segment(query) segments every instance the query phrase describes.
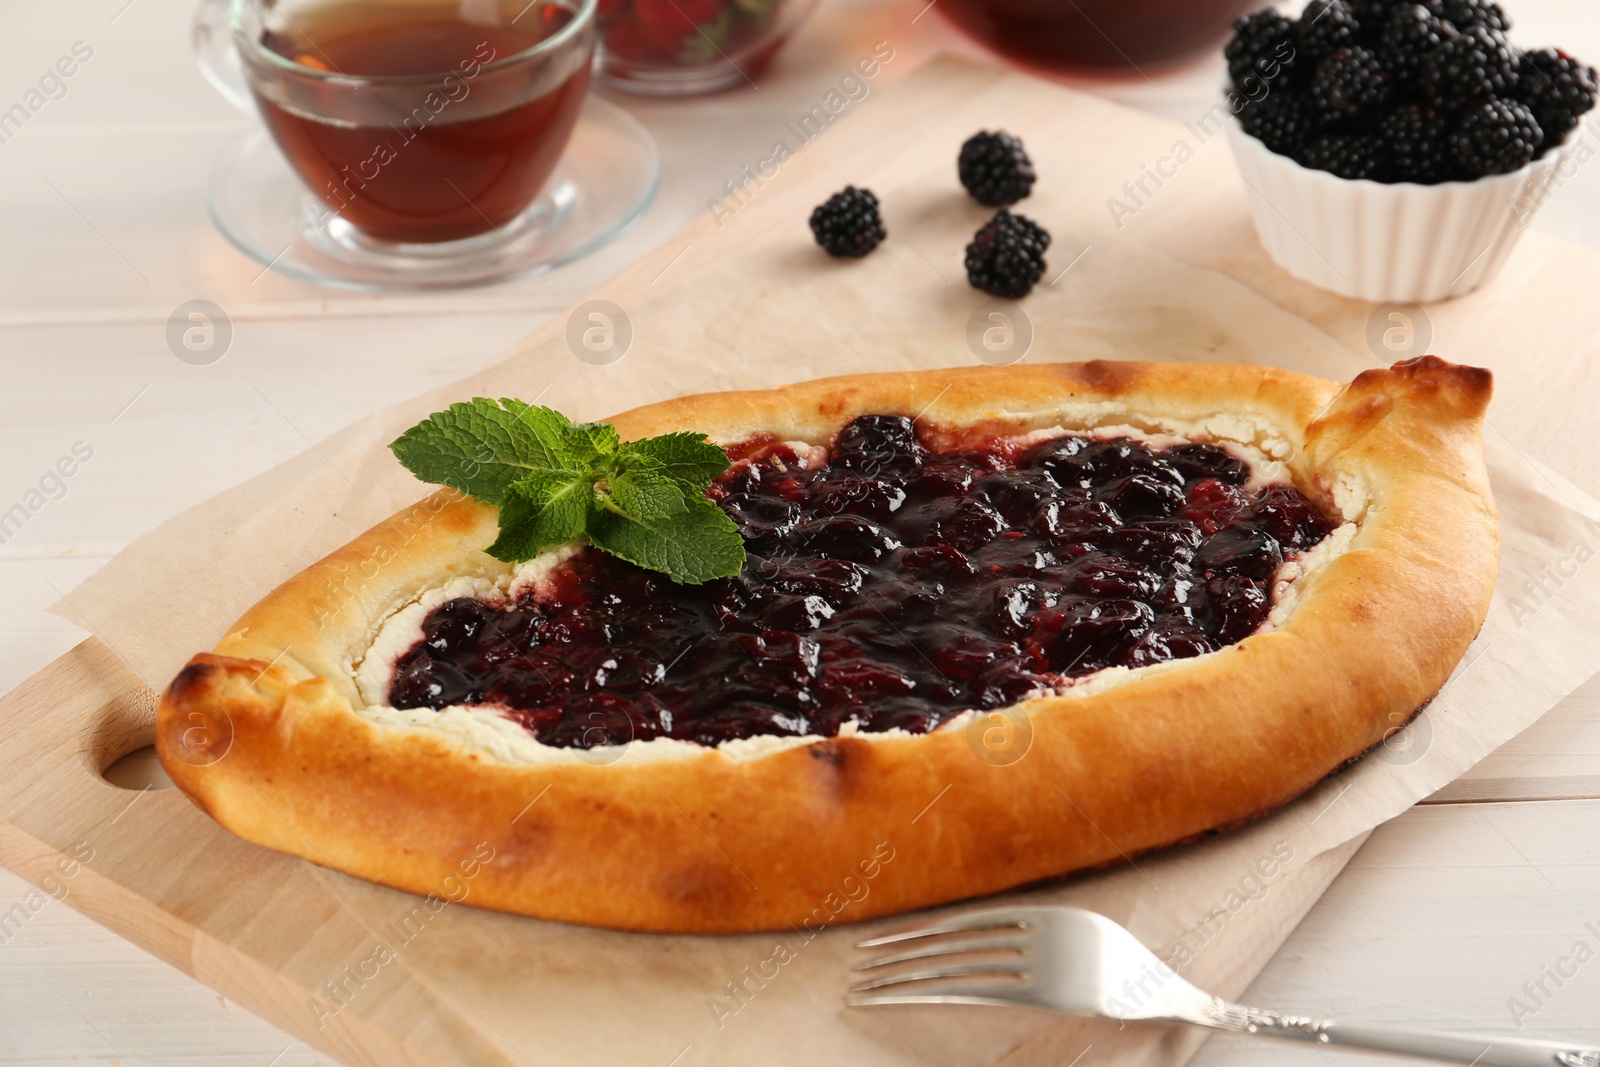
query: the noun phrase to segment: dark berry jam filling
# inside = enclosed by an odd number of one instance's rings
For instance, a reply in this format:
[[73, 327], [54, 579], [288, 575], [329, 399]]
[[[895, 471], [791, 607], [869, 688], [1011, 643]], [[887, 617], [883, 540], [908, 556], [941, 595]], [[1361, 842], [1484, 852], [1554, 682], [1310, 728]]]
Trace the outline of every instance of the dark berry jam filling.
[[772, 441], [729, 451], [740, 458], [711, 491], [747, 539], [748, 561], [739, 577], [686, 587], [597, 551], [584, 550], [555, 570], [548, 585], [502, 607], [466, 597], [444, 603], [427, 615], [421, 641], [397, 662], [390, 700], [398, 708], [483, 704], [501, 706], [544, 744], [583, 748], [662, 736], [708, 744], [757, 735], [832, 735], [852, 719], [864, 730], [928, 731], [965, 710], [994, 708], [1113, 665], [1138, 667], [1213, 651], [1251, 634], [1268, 616], [1272, 575], [1283, 560], [1325, 538], [1331, 525], [1305, 497], [1287, 484], [1247, 492], [1248, 465], [1216, 445], [1187, 443], [1157, 450], [1136, 440], [1061, 436], [1024, 448], [1002, 437], [950, 451], [929, 451], [907, 417], [878, 415], [860, 417], [841, 431], [824, 465]]

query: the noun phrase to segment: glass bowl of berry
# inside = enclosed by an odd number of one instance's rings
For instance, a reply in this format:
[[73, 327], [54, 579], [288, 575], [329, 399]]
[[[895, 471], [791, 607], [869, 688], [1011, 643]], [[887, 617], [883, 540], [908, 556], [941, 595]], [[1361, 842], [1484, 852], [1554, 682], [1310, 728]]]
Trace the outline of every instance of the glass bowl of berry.
[[1228, 46], [1230, 137], [1262, 243], [1278, 264], [1295, 276], [1342, 295], [1377, 301], [1430, 301], [1464, 295], [1496, 276], [1531, 218], [1593, 148], [1582, 143], [1580, 121], [1600, 94], [1595, 70], [1556, 48], [1523, 51], [1509, 40], [1510, 18], [1492, 0], [1314, 0], [1296, 20], [1268, 8], [1239, 20]]
[[814, 0], [600, 0], [598, 11], [600, 39], [596, 72], [602, 85], [631, 92], [653, 95], [687, 95], [750, 85], [817, 2]]

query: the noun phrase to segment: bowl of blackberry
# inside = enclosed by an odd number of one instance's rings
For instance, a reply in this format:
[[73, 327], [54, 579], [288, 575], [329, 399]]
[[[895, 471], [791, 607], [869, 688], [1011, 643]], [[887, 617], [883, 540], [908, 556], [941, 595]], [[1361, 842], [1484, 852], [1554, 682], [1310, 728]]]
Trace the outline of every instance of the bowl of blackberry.
[[1262, 243], [1288, 273], [1332, 291], [1359, 299], [1429, 301], [1463, 295], [1494, 278], [1530, 220], [1576, 163], [1585, 113], [1594, 107], [1600, 88], [1595, 69], [1558, 48], [1522, 49], [1510, 40], [1511, 20], [1501, 5], [1485, 0], [1313, 0], [1296, 19], [1269, 8], [1239, 19], [1225, 51], [1229, 73], [1230, 137]]

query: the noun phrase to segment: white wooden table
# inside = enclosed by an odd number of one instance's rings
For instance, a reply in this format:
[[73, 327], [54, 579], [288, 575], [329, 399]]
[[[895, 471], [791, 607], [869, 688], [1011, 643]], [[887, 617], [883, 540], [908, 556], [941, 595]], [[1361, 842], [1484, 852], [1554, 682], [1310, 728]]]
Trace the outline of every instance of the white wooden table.
[[[598, 255], [550, 274], [465, 293], [381, 297], [332, 292], [263, 272], [210, 228], [202, 197], [209, 162], [248, 122], [211, 93], [190, 62], [186, 32], [192, 0], [0, 0], [0, 111], [20, 99], [78, 40], [93, 51], [60, 93], [0, 144], [0, 512], [21, 501], [78, 441], [94, 453], [0, 548], [0, 693], [73, 646], [84, 634], [43, 609], [128, 541], [181, 509], [280, 461], [367, 411], [474, 370], [691, 219], [741, 168], [765, 155], [787, 120], [809, 109], [876, 40], [896, 50], [875, 86], [885, 85], [941, 49], [978, 55], [918, 0], [829, 0], [756, 88], [689, 102], [622, 101], [658, 138], [666, 172], [660, 196], [640, 225]], [[1373, 1021], [1505, 1028], [1519, 1015], [1527, 1028], [1600, 1039], [1600, 688], [1592, 683], [1444, 793], [1377, 831], [1256, 983], [1256, 1000]], [[330, 1061], [53, 900], [16, 927], [0, 927], [0, 1064], [312, 1065]], [[1558, 43], [1592, 60], [1600, 57], [1600, 8], [1589, 0], [1513, 0], [1520, 43]], [[1089, 88], [1181, 121], [1205, 111], [1221, 78], [1219, 60], [1173, 74]], [[218, 364], [190, 367], [168, 351], [164, 328], [173, 308], [196, 297], [216, 301], [233, 321], [233, 348]], [[1600, 166], [1582, 168], [1538, 217], [1537, 228], [1600, 246]], [[1333, 1062], [1342, 1055], [1218, 1037], [1199, 1053], [1199, 1065]], [[1591, 492], [1600, 492], [1594, 457], [1554, 447], [1538, 456]], [[0, 915], [28, 896], [27, 884], [0, 870]], [[1600, 394], [1565, 399], [1595, 409]]]

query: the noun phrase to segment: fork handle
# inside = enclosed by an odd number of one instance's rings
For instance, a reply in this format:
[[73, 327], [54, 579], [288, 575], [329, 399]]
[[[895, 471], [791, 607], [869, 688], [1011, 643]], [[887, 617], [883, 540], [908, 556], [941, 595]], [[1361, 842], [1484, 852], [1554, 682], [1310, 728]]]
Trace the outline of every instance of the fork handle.
[[1334, 1024], [1325, 1029], [1326, 1044], [1463, 1064], [1475, 1064], [1479, 1067], [1600, 1067], [1600, 1049], [1586, 1048], [1571, 1044], [1508, 1036], [1450, 1034]]
[[1451, 1034], [1346, 1025], [1327, 1020], [1281, 1014], [1228, 1003], [1217, 998], [1204, 1008], [1202, 1025], [1231, 1032], [1310, 1043], [1318, 1046], [1350, 1048], [1481, 1067], [1600, 1067], [1600, 1050], [1571, 1044], [1508, 1036]]

